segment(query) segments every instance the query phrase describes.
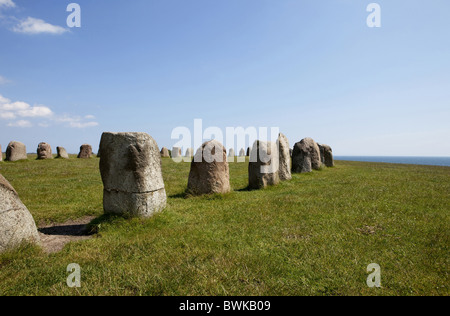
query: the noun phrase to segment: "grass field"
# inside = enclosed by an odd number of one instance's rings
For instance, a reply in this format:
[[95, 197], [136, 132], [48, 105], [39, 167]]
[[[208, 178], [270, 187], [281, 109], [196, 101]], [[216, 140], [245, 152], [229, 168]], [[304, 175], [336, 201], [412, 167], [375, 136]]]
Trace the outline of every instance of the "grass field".
[[[37, 248], [29, 246], [0, 255], [0, 295], [449, 295], [450, 168], [338, 161], [335, 168], [293, 176], [293, 180], [261, 191], [247, 191], [247, 164], [229, 164], [233, 191], [228, 195], [185, 198], [184, 193], [187, 183], [189, 164], [176, 164], [169, 159], [163, 159], [163, 171], [168, 199], [167, 209], [149, 220], [102, 217], [102, 185], [96, 159], [78, 160], [27, 161], [14, 163], [0, 163], [0, 173], [12, 183], [38, 224], [58, 223], [88, 215], [99, 217], [93, 225], [99, 233], [91, 240], [68, 244], [61, 252], [49, 255]], [[71, 263], [80, 264], [82, 271], [82, 287], [77, 289], [68, 288], [66, 266]], [[368, 288], [366, 267], [373, 262], [381, 266], [382, 288]]]

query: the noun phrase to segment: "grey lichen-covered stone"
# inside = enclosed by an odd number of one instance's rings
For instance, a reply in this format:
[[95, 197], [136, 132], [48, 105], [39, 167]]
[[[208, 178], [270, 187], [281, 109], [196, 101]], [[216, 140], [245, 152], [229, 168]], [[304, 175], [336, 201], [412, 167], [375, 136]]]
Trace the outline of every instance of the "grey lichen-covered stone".
[[185, 157], [190, 158], [192, 158], [194, 154], [193, 153], [193, 149], [191, 148], [189, 148], [186, 150]]
[[281, 181], [285, 181], [290, 180], [292, 179], [291, 170], [291, 162], [290, 147], [289, 142], [287, 138], [284, 134], [280, 133], [277, 142], [279, 153], [279, 176]]
[[276, 143], [265, 141], [255, 141], [255, 142], [251, 150], [250, 161], [248, 169], [249, 183], [249, 190], [255, 190], [278, 184], [280, 182], [279, 173], [279, 155]]
[[193, 195], [199, 195], [217, 193], [228, 193], [231, 189], [229, 177], [229, 166], [227, 160], [226, 151], [223, 145], [219, 142], [213, 139], [212, 141], [206, 142], [198, 149], [191, 164], [187, 191]]
[[173, 147], [172, 152], [172, 158], [179, 158], [183, 155], [182, 154], [181, 148], [177, 147]]
[[241, 157], [245, 157], [246, 155], [246, 153], [244, 149], [242, 148], [239, 153], [240, 158]]
[[40, 240], [34, 219], [26, 207], [21, 201], [17, 193], [7, 180], [0, 174], [0, 253], [4, 251], [18, 246], [25, 242], [39, 244]]
[[105, 213], [110, 214], [128, 215], [138, 217], [149, 217], [163, 210], [166, 206], [167, 197], [162, 175], [160, 151], [157, 144], [153, 138], [145, 133], [107, 133], [102, 134], [100, 146], [100, 168], [102, 179], [104, 186], [104, 196], [103, 200]]
[[69, 159], [69, 156], [65, 148], [63, 147], [57, 147], [57, 158], [65, 159]]
[[49, 159], [53, 159], [52, 151], [51, 146], [47, 143], [43, 142], [39, 144], [37, 150], [37, 159], [42, 160]]
[[318, 144], [320, 150], [321, 158], [321, 163], [327, 167], [334, 167], [334, 161], [332, 149], [330, 146], [323, 144]]
[[26, 160], [28, 159], [25, 144], [15, 141], [13, 141], [9, 143], [9, 144], [6, 151], [6, 159], [4, 160], [8, 161], [13, 162], [21, 160]]
[[170, 158], [170, 154], [168, 149], [165, 147], [162, 148], [160, 153], [162, 158]]
[[319, 147], [315, 141], [311, 138], [306, 138], [301, 141], [295, 144], [293, 151], [292, 160], [292, 173], [305, 173], [312, 172], [313, 169], [316, 170], [320, 169], [321, 165], [320, 151]]
[[87, 159], [91, 158], [93, 154], [92, 147], [92, 146], [88, 144], [84, 144], [80, 147], [80, 151], [77, 158], [83, 159]]

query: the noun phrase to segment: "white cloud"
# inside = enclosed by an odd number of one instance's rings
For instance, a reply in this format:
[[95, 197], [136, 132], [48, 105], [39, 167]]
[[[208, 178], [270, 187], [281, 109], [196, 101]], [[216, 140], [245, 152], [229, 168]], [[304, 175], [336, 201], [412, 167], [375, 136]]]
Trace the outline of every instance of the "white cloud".
[[39, 34], [43, 33], [52, 34], [62, 34], [68, 31], [68, 30], [62, 27], [54, 25], [48, 23], [43, 20], [29, 17], [22, 21], [17, 25], [13, 29], [14, 32], [29, 34]]
[[25, 128], [29, 128], [33, 126], [31, 122], [26, 120], [20, 120], [8, 124], [9, 127], [14, 127]]
[[33, 126], [31, 122], [23, 119], [27, 119], [42, 120], [36, 124], [41, 127], [48, 127], [54, 124], [63, 124], [68, 127], [75, 128], [85, 128], [98, 126], [99, 122], [92, 121], [96, 118], [92, 115], [81, 116], [59, 115], [55, 114], [49, 107], [42, 105], [31, 106], [27, 103], [22, 101], [14, 102], [7, 98], [0, 95], [0, 120], [8, 120], [10, 121], [18, 119], [18, 121], [12, 122], [6, 125], [12, 127], [31, 127]]
[[15, 7], [15, 3], [11, 0], [0, 0], [0, 8], [11, 8]]

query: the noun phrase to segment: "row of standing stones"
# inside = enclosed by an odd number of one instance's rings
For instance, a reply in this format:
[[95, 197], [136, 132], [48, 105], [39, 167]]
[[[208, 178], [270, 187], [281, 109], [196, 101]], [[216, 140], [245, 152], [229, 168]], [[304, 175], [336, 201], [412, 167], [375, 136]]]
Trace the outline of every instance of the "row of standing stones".
[[[28, 159], [27, 152], [25, 144], [15, 141], [11, 141], [7, 147], [5, 161], [15, 162]], [[37, 159], [42, 160], [49, 159], [53, 159], [52, 148], [48, 143], [43, 142], [39, 144], [37, 150]], [[77, 157], [84, 159], [93, 157], [92, 146], [88, 144], [84, 144], [80, 147], [80, 151]], [[69, 155], [64, 147], [57, 147], [57, 158], [65, 159], [69, 159]], [[2, 155], [0, 155], [0, 161], [2, 161]], [[1, 144], [0, 147], [0, 154], [1, 152]]]
[[[114, 133], [104, 132], [101, 138], [99, 153], [100, 159], [100, 171], [104, 187], [103, 204], [105, 214], [123, 215], [148, 218], [166, 208], [167, 198], [162, 173], [161, 158], [170, 156], [167, 147], [160, 150], [155, 140], [146, 133]], [[286, 137], [280, 133], [277, 142], [256, 141], [251, 149], [246, 150], [250, 158], [248, 173], [250, 190], [260, 189], [292, 178], [291, 172], [297, 173], [310, 172], [314, 169], [320, 169], [322, 165], [330, 167], [334, 166], [332, 151], [328, 145], [319, 145], [309, 137], [296, 144], [292, 150]], [[203, 144], [192, 158], [187, 191], [190, 195], [223, 194], [231, 191], [227, 151], [221, 143], [214, 139]], [[34, 219], [13, 188], [5, 178], [0, 175], [0, 253], [6, 250], [17, 246], [24, 242], [39, 243], [39, 237]], [[272, 155], [279, 158], [278, 170], [270, 170], [271, 160], [263, 159]], [[51, 149], [44, 144], [39, 144], [39, 149], [48, 156]], [[175, 148], [172, 152], [172, 156], [181, 156], [181, 149]], [[192, 157], [193, 150], [188, 150], [186, 156]], [[243, 148], [239, 155], [245, 154]], [[18, 148], [17, 143], [11, 148]], [[229, 157], [235, 153], [230, 152]]]

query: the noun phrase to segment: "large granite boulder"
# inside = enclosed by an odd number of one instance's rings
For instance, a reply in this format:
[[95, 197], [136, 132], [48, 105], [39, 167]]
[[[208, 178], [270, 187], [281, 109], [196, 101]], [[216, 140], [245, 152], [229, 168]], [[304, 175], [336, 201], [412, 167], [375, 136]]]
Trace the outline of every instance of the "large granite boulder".
[[83, 159], [87, 159], [91, 158], [93, 154], [92, 147], [92, 146], [88, 144], [84, 144], [80, 147], [80, 151], [77, 157], [78, 158]]
[[12, 162], [22, 160], [26, 160], [28, 159], [25, 144], [15, 141], [13, 141], [9, 143], [9, 144], [6, 151], [6, 159], [4, 160]]
[[255, 141], [251, 151], [250, 161], [248, 169], [249, 183], [249, 190], [255, 190], [265, 188], [265, 187], [278, 184], [280, 182], [279, 173], [279, 155], [277, 145], [276, 143], [267, 141]]
[[69, 156], [65, 148], [63, 147], [57, 147], [57, 158], [65, 159], [69, 159]]
[[229, 177], [229, 166], [227, 160], [226, 151], [223, 145], [219, 141], [213, 140], [204, 143], [197, 151], [191, 164], [187, 191], [193, 195], [199, 195], [217, 193], [228, 193], [231, 189]]
[[306, 138], [301, 141], [295, 144], [293, 151], [292, 160], [292, 173], [305, 173], [312, 172], [312, 170], [319, 170], [321, 166], [320, 149], [316, 142], [311, 138]]
[[170, 158], [170, 154], [168, 149], [165, 147], [162, 148], [160, 153], [162, 158]]
[[23, 243], [39, 243], [40, 240], [34, 219], [26, 207], [21, 201], [17, 193], [7, 180], [0, 174], [0, 253], [12, 248], [19, 246]]
[[330, 146], [323, 144], [318, 144], [320, 150], [321, 158], [321, 163], [327, 167], [334, 167], [334, 161], [332, 149]]
[[287, 138], [284, 134], [280, 133], [277, 142], [279, 153], [279, 176], [281, 181], [285, 181], [290, 180], [292, 179], [291, 170], [291, 162], [290, 147], [289, 142]]
[[52, 151], [51, 146], [47, 143], [43, 142], [39, 144], [37, 150], [37, 159], [42, 160], [49, 159], [53, 159]]
[[153, 138], [145, 133], [107, 133], [102, 134], [100, 146], [100, 170], [104, 187], [104, 194], [103, 201], [105, 214], [112, 214], [125, 215], [137, 217], [149, 217], [163, 210], [166, 206], [166, 193], [162, 175], [160, 151], [157, 144]]

